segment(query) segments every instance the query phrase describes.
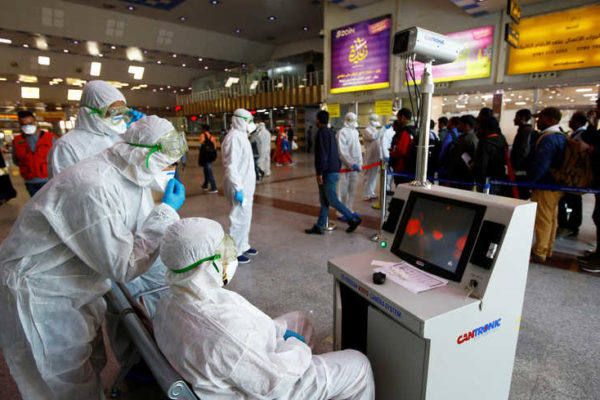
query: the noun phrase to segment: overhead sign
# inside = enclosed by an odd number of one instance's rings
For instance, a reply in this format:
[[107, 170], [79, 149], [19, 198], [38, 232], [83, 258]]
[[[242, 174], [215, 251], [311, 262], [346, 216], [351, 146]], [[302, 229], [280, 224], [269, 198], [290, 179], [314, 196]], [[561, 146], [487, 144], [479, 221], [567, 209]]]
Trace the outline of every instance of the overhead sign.
[[391, 26], [392, 22], [391, 15], [381, 17], [336, 29], [331, 31], [331, 93], [339, 93], [388, 88], [390, 84], [389, 79], [390, 49]]
[[598, 22], [600, 18], [600, 4], [588, 7], [573, 9], [555, 13], [522, 19], [519, 25], [519, 47], [510, 49], [508, 73], [510, 75], [593, 67], [600, 67], [600, 33], [598, 29]]
[[507, 23], [505, 26], [505, 41], [510, 45], [515, 48], [518, 48], [519, 44], [519, 40], [520, 34], [519, 35], [518, 25], [514, 23]]
[[380, 116], [391, 116], [393, 113], [393, 100], [386, 100], [384, 101], [376, 101], [375, 104], [375, 114], [379, 115]]
[[519, 3], [519, 0], [508, 0], [507, 9], [506, 8], [507, 13], [511, 18], [514, 22], [515, 24], [519, 24], [521, 17], [521, 7]]
[[341, 114], [340, 108], [340, 104], [328, 104], [327, 106], [327, 110], [329, 114], [330, 118], [339, 118]]
[[[453, 33], [446, 34], [444, 35], [465, 45], [457, 60], [452, 63], [439, 65], [432, 67], [432, 72], [435, 83], [484, 78], [490, 77], [491, 71], [491, 62], [494, 38], [494, 25], [490, 25]], [[424, 71], [424, 64], [415, 62], [415, 78], [418, 84]]]

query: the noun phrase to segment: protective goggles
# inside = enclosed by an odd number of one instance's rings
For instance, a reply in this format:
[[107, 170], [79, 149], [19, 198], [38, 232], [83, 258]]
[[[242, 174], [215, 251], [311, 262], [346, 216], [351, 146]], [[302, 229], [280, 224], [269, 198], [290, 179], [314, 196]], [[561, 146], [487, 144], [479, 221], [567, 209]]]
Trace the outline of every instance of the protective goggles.
[[146, 159], [146, 167], [149, 168], [149, 159], [152, 154], [158, 151], [171, 158], [178, 159], [186, 153], [189, 149], [187, 143], [184, 133], [176, 130], [173, 130], [162, 136], [156, 145], [149, 145], [133, 143], [127, 143], [130, 145], [136, 147], [148, 148], [151, 149]]
[[[235, 241], [229, 234], [225, 234], [214, 255], [202, 259], [184, 268], [170, 271], [176, 274], [180, 274], [188, 272], [196, 268], [205, 262], [210, 261], [212, 262], [212, 266], [215, 268], [216, 272], [221, 274], [224, 286], [228, 283], [227, 268], [229, 264], [237, 261], [237, 249]], [[222, 270], [219, 269], [215, 261], [221, 260]]]
[[84, 106], [90, 110], [90, 115], [94, 114], [98, 114], [102, 118], [115, 125], [120, 124], [122, 120], [127, 124], [132, 120], [133, 116], [132, 112], [128, 107], [124, 106], [120, 106], [108, 107], [103, 110], [88, 106]]
[[251, 117], [247, 117], [236, 115], [234, 115], [234, 117], [240, 118], [244, 120], [249, 124], [254, 122], [254, 120], [252, 116]]

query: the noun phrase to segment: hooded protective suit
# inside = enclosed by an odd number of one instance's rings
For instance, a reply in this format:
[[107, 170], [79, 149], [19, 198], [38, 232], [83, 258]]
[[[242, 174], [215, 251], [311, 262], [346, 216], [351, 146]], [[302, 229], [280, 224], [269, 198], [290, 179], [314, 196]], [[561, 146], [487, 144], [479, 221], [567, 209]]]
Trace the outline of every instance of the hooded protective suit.
[[116, 127], [108, 124], [104, 121], [101, 115], [92, 112], [87, 106], [100, 110], [104, 109], [113, 103], [119, 101], [127, 102], [120, 91], [105, 81], [95, 80], [87, 83], [83, 90], [74, 130], [69, 132], [54, 144], [48, 156], [48, 173], [49, 179], [57, 175], [68, 167], [84, 159], [99, 153], [115, 143], [123, 140], [124, 128], [125, 123]]
[[[349, 112], [345, 117], [344, 127], [338, 132], [337, 136], [339, 157], [342, 163], [342, 168], [347, 169], [353, 168], [354, 165], [361, 169], [363, 162], [358, 130], [356, 129], [357, 125], [357, 118], [356, 114]], [[340, 173], [339, 186], [340, 200], [349, 210], [353, 211], [353, 207], [354, 199], [359, 177], [357, 170], [345, 173]]]
[[[379, 116], [371, 113], [369, 125], [365, 130], [363, 136], [365, 147], [366, 158], [365, 163], [368, 165], [378, 162], [381, 158], [380, 134], [381, 135]], [[365, 171], [364, 192], [364, 197], [366, 201], [377, 197], [375, 193], [377, 182], [377, 177], [379, 172], [379, 168], [370, 168]]]
[[270, 167], [271, 159], [270, 155], [271, 151], [271, 135], [264, 123], [258, 123], [258, 129], [256, 134], [258, 143], [259, 151], [259, 158], [258, 162], [259, 168], [263, 170], [266, 176], [270, 176]]
[[[393, 122], [397, 119], [394, 114], [389, 120], [387, 125], [381, 128], [380, 137], [381, 154], [383, 159], [389, 160], [392, 143], [395, 132], [393, 128]], [[386, 188], [389, 192], [391, 189], [392, 176], [387, 174], [386, 179], [387, 184]]]
[[[99, 154], [80, 162], [77, 168], [71, 168], [53, 179], [25, 206], [0, 249], [0, 342], [6, 361], [24, 399], [94, 399], [103, 398], [99, 374], [105, 362], [101, 326], [106, 305], [102, 297], [111, 287], [110, 280], [126, 282], [147, 271], [158, 256], [158, 244], [165, 228], [179, 218], [174, 209], [165, 203], [155, 207], [148, 215], [141, 215], [141, 204], [147, 196], [147, 187], [158, 174], [175, 160], [159, 152], [152, 155], [147, 169], [145, 162], [149, 149], [133, 147], [124, 143], [119, 143]], [[147, 117], [132, 125], [132, 137], [126, 139], [134, 143], [153, 144], [166, 132], [174, 128], [168, 121], [155, 117]]]
[[[295, 337], [283, 339], [287, 328], [305, 336], [312, 329], [303, 313], [291, 313], [273, 320], [237, 293], [224, 289], [221, 275], [208, 260], [194, 269], [183, 273], [168, 272], [167, 279], [172, 290], [159, 301], [154, 325], [156, 341], [162, 352], [200, 398], [225, 399], [374, 399], [373, 377], [368, 359], [358, 351], [350, 350], [313, 356], [310, 347]], [[214, 254], [225, 233], [217, 222], [201, 218], [182, 219], [168, 228], [161, 243], [160, 254], [169, 270], [179, 270]], [[228, 280], [233, 274], [232, 265], [227, 266]], [[216, 265], [221, 272], [223, 266], [216, 260]]]
[[[252, 115], [248, 110], [239, 109], [234, 112], [232, 119], [231, 127], [222, 144], [222, 156], [225, 172], [224, 194], [231, 202], [232, 207], [229, 215], [230, 223], [230, 234], [235, 240], [240, 255], [250, 249], [249, 237], [252, 215], [253, 197], [255, 189], [256, 179], [251, 145], [248, 139], [248, 128]], [[243, 191], [243, 200], [242, 204], [234, 198], [235, 192]]]

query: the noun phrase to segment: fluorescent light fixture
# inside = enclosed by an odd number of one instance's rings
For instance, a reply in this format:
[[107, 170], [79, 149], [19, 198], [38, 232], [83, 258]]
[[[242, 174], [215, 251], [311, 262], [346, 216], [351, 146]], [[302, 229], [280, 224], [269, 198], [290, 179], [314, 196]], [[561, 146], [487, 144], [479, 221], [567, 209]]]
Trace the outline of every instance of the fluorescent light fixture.
[[575, 90], [577, 91], [575, 92], [590, 92], [594, 89], [590, 88], [580, 88]]
[[116, 81], [108, 81], [106, 82], [119, 89], [129, 86], [129, 83], [122, 82]]
[[513, 104], [518, 105], [525, 105], [528, 103], [524, 102], [520, 101], [522, 102], [516, 102]]
[[43, 37], [37, 37], [35, 40], [35, 44], [38, 49], [41, 50], [47, 50], [48, 48], [48, 44], [45, 38]]
[[144, 67], [136, 66], [129, 66], [128, 72], [129, 74], [133, 74], [133, 78], [137, 80], [141, 80], [143, 77], [144, 72], [145, 68]]
[[259, 81], [258, 80], [254, 80], [251, 84], [250, 86], [250, 90], [255, 90], [258, 85]]
[[144, 60], [143, 54], [141, 50], [139, 48], [135, 47], [130, 47], [126, 49], [126, 56], [129, 61], [134, 61], [143, 62]]
[[0, 77], [0, 81], [7, 81], [7, 78], [5, 77]]
[[73, 86], [77, 86], [82, 87], [86, 84], [86, 81], [81, 79], [75, 78], [66, 78], [66, 81], [67, 85]]
[[68, 89], [67, 98], [68, 101], [80, 101], [82, 94], [82, 90], [78, 89]]
[[43, 65], [47, 66], [50, 65], [50, 57], [44, 56], [38, 56], [38, 63], [39, 65]]
[[93, 41], [88, 41], [87, 44], [87, 50], [90, 55], [95, 56], [99, 55], [100, 53], [99, 47], [97, 42]]
[[461, 104], [458, 104], [457, 103], [456, 108], [466, 108], [466, 106]]
[[39, 92], [39, 87], [21, 87], [21, 97], [25, 99], [39, 99], [39, 95], [40, 91]]
[[239, 81], [239, 77], [229, 77], [226, 82], [225, 87], [229, 88], [230, 87], [234, 84], [237, 84]]
[[36, 76], [26, 75], [19, 75], [18, 78], [20, 82], [27, 83], [36, 83], [38, 82], [38, 78]]
[[92, 62], [90, 68], [90, 75], [93, 76], [100, 76], [102, 64], [99, 62]]
[[585, 97], [593, 97], [597, 96], [597, 94], [593, 93], [587, 93], [582, 95]]
[[8, 44], [12, 44], [12, 40], [4, 38], [0, 38], [0, 43]]
[[66, 127], [65, 122], [66, 121], [63, 120], [59, 121], [59, 125], [62, 131], [66, 130]]

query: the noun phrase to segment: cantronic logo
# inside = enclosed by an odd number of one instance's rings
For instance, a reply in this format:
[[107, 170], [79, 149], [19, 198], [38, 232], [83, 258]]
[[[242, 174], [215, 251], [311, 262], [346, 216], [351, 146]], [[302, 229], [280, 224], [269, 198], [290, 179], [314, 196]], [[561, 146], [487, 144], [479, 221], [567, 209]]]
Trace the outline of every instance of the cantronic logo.
[[501, 318], [497, 319], [497, 320], [493, 321], [471, 331], [464, 334], [458, 336], [457, 343], [461, 344], [472, 339], [477, 338], [484, 334], [486, 334], [495, 329], [499, 328], [501, 323]]
[[432, 41], [441, 45], [444, 45], [445, 43], [445, 41], [444, 40], [440, 38], [427, 35], [426, 37], [425, 35], [425, 39], [428, 40]]

